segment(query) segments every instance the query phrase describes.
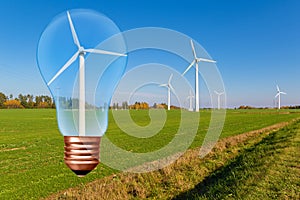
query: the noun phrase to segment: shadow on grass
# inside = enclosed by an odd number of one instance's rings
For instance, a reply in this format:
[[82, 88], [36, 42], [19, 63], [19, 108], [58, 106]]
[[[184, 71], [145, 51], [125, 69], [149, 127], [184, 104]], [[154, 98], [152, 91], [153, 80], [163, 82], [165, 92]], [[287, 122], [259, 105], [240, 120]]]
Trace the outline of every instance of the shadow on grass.
[[[294, 136], [287, 134], [277, 134], [281, 131], [275, 132], [267, 136], [259, 142], [249, 148], [247, 148], [239, 154], [236, 158], [217, 170], [215, 171], [192, 189], [186, 192], [180, 194], [174, 198], [174, 200], [189, 199], [218, 199], [231, 198], [238, 199], [242, 198], [241, 192], [241, 188], [247, 179], [255, 177], [254, 180], [258, 181], [264, 179], [265, 173], [274, 158], [274, 154], [280, 151], [288, 145], [288, 140]], [[290, 132], [283, 128], [284, 133]], [[253, 177], [253, 171], [255, 174]]]

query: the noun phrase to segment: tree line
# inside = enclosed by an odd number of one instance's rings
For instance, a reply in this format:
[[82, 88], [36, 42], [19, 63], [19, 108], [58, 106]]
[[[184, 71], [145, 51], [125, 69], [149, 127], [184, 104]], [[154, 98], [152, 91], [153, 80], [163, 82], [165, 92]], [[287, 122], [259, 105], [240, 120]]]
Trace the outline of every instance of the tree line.
[[[234, 109], [277, 109], [277, 105], [276, 107], [258, 107], [243, 105], [242, 105], [237, 108]], [[290, 105], [288, 106], [281, 106], [281, 109], [300, 109], [300, 105]]]
[[[15, 97], [11, 94], [8, 96], [1, 92], [0, 93], [0, 109], [19, 109], [24, 108], [28, 109], [43, 108], [55, 108], [55, 103], [51, 96], [43, 95], [35, 96], [31, 94], [25, 94], [27, 95], [20, 94], [16, 97]], [[117, 103], [113, 103], [109, 108], [114, 110], [121, 109], [133, 109], [137, 110], [154, 108], [157, 109], [167, 109], [167, 105], [165, 103], [157, 104], [155, 102], [153, 106], [149, 106], [149, 104], [145, 102], [135, 102], [135, 103], [131, 105], [127, 104], [129, 103], [125, 101], [120, 105]], [[73, 106], [77, 107], [79, 106], [75, 106], [79, 103], [77, 99], [68, 99], [65, 97], [60, 97], [59, 100], [59, 104], [64, 108], [72, 108]], [[87, 104], [86, 107], [89, 107], [94, 108], [94, 106], [90, 105]], [[170, 107], [173, 109], [178, 109], [178, 107], [172, 106]], [[104, 105], [104, 107], [109, 107], [106, 105]]]
[[[135, 102], [134, 104], [128, 105], [128, 102], [122, 102], [122, 106], [121, 104], [120, 107], [118, 103], [113, 103], [113, 105], [109, 108], [112, 109], [116, 110], [119, 109], [123, 109], [140, 110], [157, 109], [167, 109], [167, 107], [168, 107], [166, 103], [162, 103], [158, 104], [159, 103], [154, 103], [153, 106], [151, 106], [146, 102]], [[182, 108], [172, 105], [169, 107], [172, 109], [180, 109]]]
[[34, 96], [32, 94], [28, 94], [26, 95], [20, 94], [16, 97], [12, 97], [14, 96], [11, 94], [8, 96], [7, 97], [4, 93], [0, 92], [0, 107], [1, 109], [5, 108], [9, 109], [16, 108], [55, 108], [55, 104], [52, 98], [51, 97], [46, 95]]

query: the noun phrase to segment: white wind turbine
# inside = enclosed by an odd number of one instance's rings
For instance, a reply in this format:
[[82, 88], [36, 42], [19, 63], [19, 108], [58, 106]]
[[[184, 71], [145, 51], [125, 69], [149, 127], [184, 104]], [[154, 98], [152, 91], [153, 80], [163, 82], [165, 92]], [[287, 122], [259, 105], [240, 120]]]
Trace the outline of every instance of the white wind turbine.
[[280, 91], [278, 84], [277, 86], [276, 84], [277, 90], [277, 95], [276, 93], [275, 98], [278, 97], [278, 109], [280, 109], [281, 105], [281, 94], [287, 95], [285, 94], [287, 93]]
[[218, 97], [218, 109], [220, 109], [220, 96], [224, 94], [224, 92], [218, 93], [220, 92], [214, 91], [215, 93]]
[[122, 56], [127, 56], [124, 54], [114, 52], [106, 51], [98, 49], [86, 49], [82, 46], [81, 46], [74, 27], [69, 11], [67, 11], [67, 15], [72, 35], [74, 43], [78, 48], [77, 52], [66, 62], [63, 66], [53, 77], [47, 84], [48, 86], [59, 76], [79, 57], [79, 129], [79, 136], [85, 136], [85, 102], [86, 104], [85, 97], [85, 57], [84, 57], [86, 53], [92, 53], [109, 55]]
[[170, 105], [171, 91], [171, 89], [174, 94], [174, 89], [172, 85], [171, 86], [171, 82], [173, 75], [172, 73], [169, 78], [168, 83], [164, 84], [160, 84], [159, 86], [162, 87], [167, 87], [168, 89], [168, 110], [170, 110]]
[[187, 98], [189, 101], [189, 111], [193, 111], [192, 102], [194, 97], [191, 90], [190, 89], [190, 93], [188, 97]]
[[199, 112], [199, 82], [198, 63], [201, 62], [205, 62], [216, 63], [216, 61], [208, 59], [202, 58], [198, 58], [195, 51], [194, 44], [192, 40], [190, 40], [191, 45], [193, 54], [194, 55], [194, 59], [190, 65], [189, 65], [183, 73], [182, 76], [195, 64], [195, 70], [196, 68], [195, 77], [195, 107], [195, 111], [198, 112]]

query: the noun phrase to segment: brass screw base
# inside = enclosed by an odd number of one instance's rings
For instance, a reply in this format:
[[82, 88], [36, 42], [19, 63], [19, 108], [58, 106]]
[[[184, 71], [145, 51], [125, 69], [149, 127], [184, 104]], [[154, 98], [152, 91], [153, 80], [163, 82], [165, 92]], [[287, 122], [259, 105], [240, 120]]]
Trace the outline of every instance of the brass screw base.
[[65, 163], [77, 176], [82, 177], [83, 177], [91, 171], [98, 165], [99, 161], [99, 155], [100, 147], [99, 149], [100, 141], [101, 137], [76, 136], [64, 136], [65, 147], [64, 158]]

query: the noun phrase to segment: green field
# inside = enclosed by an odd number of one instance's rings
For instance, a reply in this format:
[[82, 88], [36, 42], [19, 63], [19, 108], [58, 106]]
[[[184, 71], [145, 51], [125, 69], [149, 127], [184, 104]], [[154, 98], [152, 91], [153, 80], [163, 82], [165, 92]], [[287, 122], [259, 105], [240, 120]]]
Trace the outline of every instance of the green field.
[[175, 198], [176, 200], [183, 199], [251, 199], [300, 199], [300, 184], [299, 180], [300, 174], [299, 166], [300, 150], [300, 120], [277, 131], [271, 133], [255, 144], [247, 146], [233, 159], [220, 168], [216, 170], [200, 182], [194, 188], [179, 195]]
[[[65, 165], [63, 159], [63, 138], [58, 131], [55, 113], [55, 110], [0, 110], [0, 181], [1, 185], [0, 192], [0, 199], [35, 199], [48, 196], [62, 190], [80, 185], [110, 175], [116, 171], [101, 164], [92, 172], [84, 178], [77, 178]], [[300, 117], [300, 112], [296, 110], [283, 110], [279, 112], [275, 110], [228, 110], [224, 127], [221, 138], [227, 137], [262, 128], [277, 123], [294, 119]], [[159, 134], [147, 139], [137, 139], [123, 133], [116, 125], [110, 112], [110, 121], [106, 135], [109, 139], [122, 148], [137, 152], [147, 152], [160, 148], [168, 143], [174, 136], [174, 131], [178, 127], [180, 111], [172, 110], [168, 114], [168, 119], [164, 128]], [[202, 142], [210, 120], [210, 110], [200, 112], [200, 122], [197, 134], [191, 148], [200, 146]], [[131, 111], [132, 118], [140, 125], [147, 125], [149, 122], [148, 111]]]

